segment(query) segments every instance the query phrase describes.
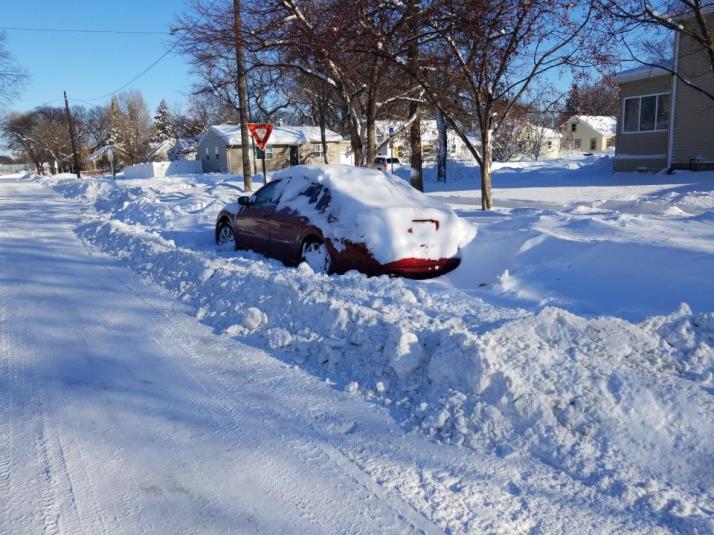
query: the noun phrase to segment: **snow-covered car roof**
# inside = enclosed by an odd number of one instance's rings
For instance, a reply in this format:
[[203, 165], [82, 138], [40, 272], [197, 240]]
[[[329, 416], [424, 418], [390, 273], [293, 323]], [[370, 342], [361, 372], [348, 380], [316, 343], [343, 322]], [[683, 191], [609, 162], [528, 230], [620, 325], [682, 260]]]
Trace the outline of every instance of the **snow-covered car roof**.
[[[416, 190], [399, 177], [373, 169], [343, 165], [302, 165], [281, 170], [273, 175], [274, 180], [280, 179], [278, 207], [290, 207], [306, 217], [337, 247], [345, 240], [355, 243], [364, 243], [377, 261], [384, 264], [406, 258], [442, 259], [456, 256], [461, 248], [476, 236], [476, 228], [458, 216], [445, 204]], [[330, 200], [328, 210], [313, 197], [305, 196], [304, 192], [313, 184], [318, 184], [329, 190]]]
[[[321, 142], [320, 127], [310, 126], [279, 126], [275, 125], [268, 141], [268, 145], [299, 145], [309, 143], [317, 143]], [[211, 126], [209, 130], [213, 131], [229, 145], [241, 145], [241, 138], [240, 125], [233, 125], [224, 124]], [[342, 141], [342, 136], [333, 131], [326, 129], [325, 133], [327, 142], [337, 142]]]

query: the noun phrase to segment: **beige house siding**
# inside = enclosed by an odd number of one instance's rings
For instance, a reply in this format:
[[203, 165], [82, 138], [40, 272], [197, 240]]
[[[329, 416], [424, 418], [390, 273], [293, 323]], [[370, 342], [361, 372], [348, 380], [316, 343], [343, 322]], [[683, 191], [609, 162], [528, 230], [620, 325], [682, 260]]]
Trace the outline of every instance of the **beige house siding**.
[[[242, 150], [240, 146], [226, 146], [225, 140], [210, 129], [199, 144], [196, 159], [201, 159], [204, 172], [226, 172], [238, 174], [242, 174]], [[276, 171], [290, 166], [290, 145], [269, 146], [272, 150], [272, 158], [266, 160], [266, 171]], [[313, 154], [313, 143], [298, 146], [298, 158], [300, 164], [324, 164], [324, 160], [321, 154]], [[340, 142], [327, 142], [329, 164], [341, 164]], [[255, 157], [251, 146], [250, 161], [252, 173], [262, 172], [261, 160]]]
[[[268, 145], [267, 148], [265, 164], [267, 172], [275, 171], [289, 167], [291, 166], [290, 157], [291, 150], [289, 145]], [[299, 164], [324, 164], [324, 160], [321, 154], [313, 154], [313, 144], [309, 143], [298, 146], [298, 156]], [[229, 166], [226, 170], [233, 173], [241, 173], [242, 165], [242, 150], [240, 146], [230, 146], [227, 151]], [[329, 164], [340, 164], [340, 142], [327, 142]], [[252, 172], [262, 172], [262, 163], [260, 159], [251, 155], [251, 168]], [[272, 150], [272, 157], [268, 157], [271, 148]], [[314, 145], [320, 145], [320, 143], [315, 143]]]
[[620, 84], [619, 114], [617, 128], [618, 139], [614, 164], [614, 171], [632, 171], [640, 169], [661, 170], [667, 166], [669, 131], [643, 132], [625, 132], [623, 123], [625, 98], [664, 93], [671, 93], [672, 78], [669, 74]]
[[[224, 140], [213, 132], [209, 130], [206, 135], [201, 141], [198, 146], [198, 150], [195, 158], [202, 161], [203, 172], [225, 172], [228, 170], [227, 165], [227, 160]], [[218, 148], [218, 156], [216, 156], [216, 148]]]
[[[694, 159], [700, 159], [708, 163], [714, 163], [714, 101], [677, 80], [672, 165], [676, 168], [689, 169]], [[710, 93], [714, 93], [714, 78], [708, 58], [704, 50], [689, 38], [680, 34], [677, 70], [687, 79]], [[714, 28], [714, 17], [709, 17], [709, 24]]]

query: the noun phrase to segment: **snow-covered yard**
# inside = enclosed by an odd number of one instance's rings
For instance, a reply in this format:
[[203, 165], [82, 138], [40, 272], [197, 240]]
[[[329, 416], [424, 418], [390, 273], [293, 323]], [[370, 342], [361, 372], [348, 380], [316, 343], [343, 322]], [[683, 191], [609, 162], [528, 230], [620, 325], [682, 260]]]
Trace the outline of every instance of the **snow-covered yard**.
[[[440, 529], [461, 532], [710, 532], [714, 526], [714, 174], [612, 175], [609, 156], [498, 164], [494, 179], [495, 211], [481, 213], [476, 169], [453, 165], [447, 184], [435, 184], [433, 168], [427, 171], [427, 192], [445, 201], [479, 229], [476, 238], [465, 248], [462, 266], [442, 278], [424, 282], [368, 277], [355, 273], [330, 277], [312, 273], [305, 265], [294, 270], [253, 253], [217, 251], [212, 241], [215, 214], [242, 193], [239, 176], [195, 175], [141, 180], [28, 177], [75, 201], [77, 235], [171, 292], [218, 339], [233, 339], [268, 352], [270, 357], [319, 379], [343, 396], [377, 407], [399, 425], [401, 435], [385, 439], [389, 447], [357, 446], [371, 431], [350, 420], [337, 438], [324, 438], [386, 494], [395, 496]], [[280, 387], [296, 397], [288, 377]], [[246, 364], [237, 358], [234, 369], [243, 373]], [[231, 356], [221, 366], [232, 369]], [[418, 452], [428, 442], [429, 455]]]

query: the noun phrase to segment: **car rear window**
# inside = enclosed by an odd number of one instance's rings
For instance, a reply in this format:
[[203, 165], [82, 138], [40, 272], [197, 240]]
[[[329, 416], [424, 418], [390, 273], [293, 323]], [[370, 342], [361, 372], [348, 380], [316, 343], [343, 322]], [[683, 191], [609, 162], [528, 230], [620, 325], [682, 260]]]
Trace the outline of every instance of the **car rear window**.
[[299, 194], [302, 196], [309, 197], [309, 204], [315, 204], [317, 209], [323, 212], [328, 205], [330, 200], [329, 191], [322, 184], [312, 183]]

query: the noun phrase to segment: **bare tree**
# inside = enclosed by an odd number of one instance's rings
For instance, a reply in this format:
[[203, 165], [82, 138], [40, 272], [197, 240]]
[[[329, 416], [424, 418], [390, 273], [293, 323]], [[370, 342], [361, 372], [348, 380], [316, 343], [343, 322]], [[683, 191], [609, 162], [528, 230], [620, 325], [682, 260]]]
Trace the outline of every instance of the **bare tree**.
[[[421, 24], [420, 41], [424, 47], [422, 68], [418, 70], [416, 77], [429, 98], [443, 113], [447, 123], [460, 137], [479, 165], [481, 178], [482, 209], [492, 208], [491, 175], [495, 134], [504, 126], [515, 105], [533, 82], [551, 70], [585, 65], [585, 52], [598, 49], [598, 58], [592, 58], [589, 64], [601, 59], [605, 40], [599, 41], [592, 23], [595, 12], [593, 2], [584, 0], [566, 3], [554, 0], [531, 1], [527, 0], [494, 0], [489, 2], [445, 0], [431, 3], [420, 11]], [[475, 116], [480, 134], [480, 146], [474, 146], [468, 135], [468, 123], [463, 118], [468, 114]]]
[[23, 84], [27, 79], [27, 73], [16, 64], [12, 56], [5, 46], [6, 36], [5, 32], [0, 32], [0, 103], [6, 102], [16, 97]]
[[[624, 49], [629, 52], [629, 59], [642, 64], [660, 68], [673, 74], [682, 83], [710, 99], [714, 101], [714, 92], [706, 81], [714, 74], [714, 3], [703, 0], [599, 0], [600, 7], [618, 22], [617, 31], [613, 32], [613, 36], [619, 36]], [[706, 65], [706, 72], [692, 72], [679, 67], [671, 61], [672, 46], [663, 31], [686, 41], [689, 54], [702, 54], [702, 65]], [[665, 52], [661, 51], [664, 42]]]
[[67, 128], [64, 109], [45, 106], [37, 108], [31, 112], [10, 114], [2, 127], [3, 133], [10, 148], [35, 164], [38, 173], [42, 174], [46, 164], [52, 172], [71, 172], [73, 155], [71, 141]]

